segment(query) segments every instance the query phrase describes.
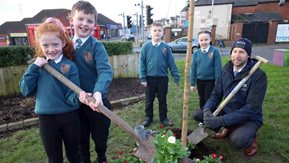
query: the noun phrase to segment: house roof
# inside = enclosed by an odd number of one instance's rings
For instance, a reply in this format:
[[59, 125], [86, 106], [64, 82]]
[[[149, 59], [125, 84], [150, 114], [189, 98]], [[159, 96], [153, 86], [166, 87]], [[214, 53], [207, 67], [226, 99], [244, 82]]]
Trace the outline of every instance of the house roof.
[[113, 25], [118, 25], [121, 23], [117, 23], [107, 17], [100, 13], [98, 13], [98, 19], [97, 24], [102, 25], [110, 24]]
[[232, 19], [231, 21], [232, 23], [239, 22], [247, 23], [260, 22], [266, 22], [274, 20], [277, 21], [282, 21], [282, 17], [278, 14], [280, 13], [276, 13], [260, 12], [255, 12], [257, 13], [247, 14], [238, 14], [232, 15]]
[[[46, 9], [42, 10], [33, 17], [31, 18], [25, 18], [20, 21], [15, 21], [7, 22], [3, 23], [0, 27], [0, 34], [19, 33], [26, 33], [26, 29], [25, 24], [38, 24], [42, 22], [48, 17], [54, 17], [59, 18], [65, 16], [63, 15], [67, 15], [67, 19], [66, 17], [67, 22], [63, 22], [64, 24], [68, 24], [69, 22], [68, 15], [70, 12], [70, 10], [66, 9]], [[102, 14], [99, 13], [98, 15], [98, 19], [97, 24], [102, 25], [110, 24], [115, 25], [119, 25], [119, 23], [117, 23], [107, 17]]]

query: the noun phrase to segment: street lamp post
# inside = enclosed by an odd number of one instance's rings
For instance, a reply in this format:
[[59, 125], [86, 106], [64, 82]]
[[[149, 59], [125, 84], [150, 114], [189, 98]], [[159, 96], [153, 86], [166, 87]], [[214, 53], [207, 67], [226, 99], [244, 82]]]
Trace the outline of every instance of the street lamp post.
[[144, 41], [144, 29], [143, 16], [143, 0], [141, 0], [141, 4], [135, 4], [135, 6], [140, 6], [141, 8], [141, 16], [140, 21], [141, 21], [140, 25], [141, 27], [142, 41]]
[[136, 16], [136, 41], [138, 44], [139, 33], [139, 29], [138, 16], [138, 12], [134, 13], [136, 14], [132, 14]]
[[143, 0], [141, 0], [141, 27], [142, 37], [142, 41], [144, 41], [144, 30], [143, 17]]
[[118, 15], [123, 17], [123, 36], [126, 32], [124, 31], [126, 31], [125, 26], [125, 13], [124, 12], [121, 14]]

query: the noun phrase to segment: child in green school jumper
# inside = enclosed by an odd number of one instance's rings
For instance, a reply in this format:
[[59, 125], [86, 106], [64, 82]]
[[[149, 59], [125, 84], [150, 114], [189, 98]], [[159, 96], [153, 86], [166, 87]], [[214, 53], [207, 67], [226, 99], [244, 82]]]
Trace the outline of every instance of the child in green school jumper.
[[211, 93], [214, 87], [215, 83], [215, 81], [221, 73], [221, 69], [222, 69], [220, 53], [216, 47], [210, 45], [211, 39], [211, 32], [209, 31], [202, 31], [198, 33], [198, 42], [200, 47], [193, 55], [191, 63], [190, 76], [190, 81], [191, 89], [194, 93], [196, 89], [196, 88], [195, 88], [197, 84], [197, 87], [199, 98], [199, 107], [202, 108], [211, 95]]
[[86, 92], [90, 92], [95, 100], [95, 103], [90, 103], [89, 106], [82, 104], [80, 107], [81, 137], [80, 146], [81, 161], [85, 163], [90, 161], [90, 134], [95, 144], [95, 151], [97, 154], [97, 161], [100, 163], [107, 162], [106, 154], [110, 123], [110, 119], [103, 114], [97, 111], [98, 105], [103, 105], [110, 109], [111, 107], [108, 97], [108, 89], [113, 77], [112, 67], [110, 66], [108, 55], [103, 44], [92, 36], [97, 19], [97, 12], [94, 6], [86, 1], [79, 1], [74, 4], [72, 8], [70, 21], [74, 28], [74, 33], [73, 40], [75, 47], [75, 62], [79, 70], [80, 82], [80, 87]]
[[79, 86], [79, 74], [75, 63], [71, 60], [73, 57], [73, 44], [67, 34], [66, 36], [64, 27], [58, 19], [49, 18], [37, 27], [36, 38], [36, 59], [34, 63], [30, 65], [20, 81], [20, 91], [25, 96], [36, 96], [35, 112], [39, 118], [39, 126], [41, 139], [49, 162], [63, 162], [62, 144], [64, 144], [68, 161], [72, 163], [81, 163], [79, 152], [80, 130], [80, 123], [78, 114], [79, 102], [78, 96], [71, 90], [42, 68], [43, 65], [48, 64], [57, 70], [63, 75], [75, 84]]
[[142, 85], [146, 87], [146, 102], [145, 111], [146, 117], [143, 123], [145, 127], [150, 125], [153, 121], [153, 104], [156, 94], [159, 102], [159, 116], [161, 123], [167, 126], [172, 126], [173, 124], [172, 120], [167, 117], [167, 102], [166, 97], [168, 89], [168, 69], [169, 69], [175, 83], [178, 84], [180, 77], [171, 51], [169, 46], [165, 43], [161, 41], [163, 34], [163, 26], [159, 23], [153, 23], [150, 30], [152, 38], [152, 40], [145, 43], [141, 50], [139, 66], [139, 76]]

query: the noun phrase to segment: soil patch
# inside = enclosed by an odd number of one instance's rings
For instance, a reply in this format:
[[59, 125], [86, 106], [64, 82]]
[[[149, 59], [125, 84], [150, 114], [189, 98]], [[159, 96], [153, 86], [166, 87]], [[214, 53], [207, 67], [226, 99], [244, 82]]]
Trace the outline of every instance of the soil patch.
[[[211, 153], [216, 153], [217, 151], [214, 147], [203, 144], [205, 143], [200, 142], [190, 151], [191, 153], [189, 157], [191, 159], [197, 158], [202, 159], [203, 159], [203, 156], [207, 156], [213, 154]], [[181, 139], [182, 129], [180, 128], [167, 128], [172, 131], [177, 139]], [[188, 135], [193, 131], [189, 130], [188, 133]]]
[[[0, 97], [0, 125], [12, 122], [15, 122], [30, 118], [31, 118], [38, 116], [34, 113], [35, 99], [34, 97], [24, 97], [21, 95], [16, 95], [14, 96]], [[141, 85], [138, 79], [132, 78], [124, 79], [126, 78], [122, 78], [120, 79], [114, 79], [111, 84], [109, 89], [109, 97], [110, 101], [112, 101], [125, 98], [137, 96], [143, 94], [145, 91], [144, 87]]]

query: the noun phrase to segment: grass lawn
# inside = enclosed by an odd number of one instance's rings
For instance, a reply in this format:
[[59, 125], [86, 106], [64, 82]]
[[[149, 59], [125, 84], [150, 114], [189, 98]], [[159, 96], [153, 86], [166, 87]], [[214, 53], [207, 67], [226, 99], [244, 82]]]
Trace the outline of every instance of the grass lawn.
[[[259, 152], [253, 157], [249, 158], [244, 156], [242, 151], [234, 148], [228, 139], [222, 140], [215, 140], [208, 138], [202, 142], [217, 149], [217, 153], [225, 156], [226, 160], [225, 162], [233, 163], [242, 162], [250, 162], [254, 163], [258, 162], [262, 163], [267, 162], [289, 162], [289, 148], [288, 144], [289, 140], [289, 128], [288, 130], [289, 118], [289, 67], [279, 67], [271, 64], [262, 65], [262, 69], [266, 72], [268, 79], [268, 85], [267, 92], [263, 106], [263, 114], [264, 124], [258, 133]], [[38, 128], [33, 128], [13, 133], [11, 136], [0, 139], [0, 163], [17, 162], [47, 162], [47, 161], [40, 138]], [[110, 160], [117, 159], [120, 151], [128, 153], [135, 148], [135, 140], [130, 135], [120, 128], [113, 124], [111, 127], [107, 154]], [[169, 92], [167, 97], [169, 110], [168, 115], [174, 122], [174, 128], [181, 128], [182, 124], [183, 94], [183, 78], [179, 86], [175, 86], [172, 79], [170, 80], [169, 87]], [[144, 100], [135, 104], [114, 112], [118, 115], [133, 127], [141, 123], [144, 118]], [[198, 108], [198, 98], [197, 94], [190, 93], [189, 114], [189, 122], [188, 126], [189, 130], [194, 130], [198, 124], [191, 119], [191, 115], [192, 111]], [[166, 128], [160, 128], [160, 125], [158, 115], [158, 105], [156, 99], [155, 106], [154, 123], [148, 128], [150, 129], [160, 131]], [[185, 62], [183, 61], [178, 61], [177, 64], [182, 77], [183, 77]], [[91, 147], [92, 159], [95, 160], [95, 155]], [[224, 57], [223, 64], [229, 59]]]

